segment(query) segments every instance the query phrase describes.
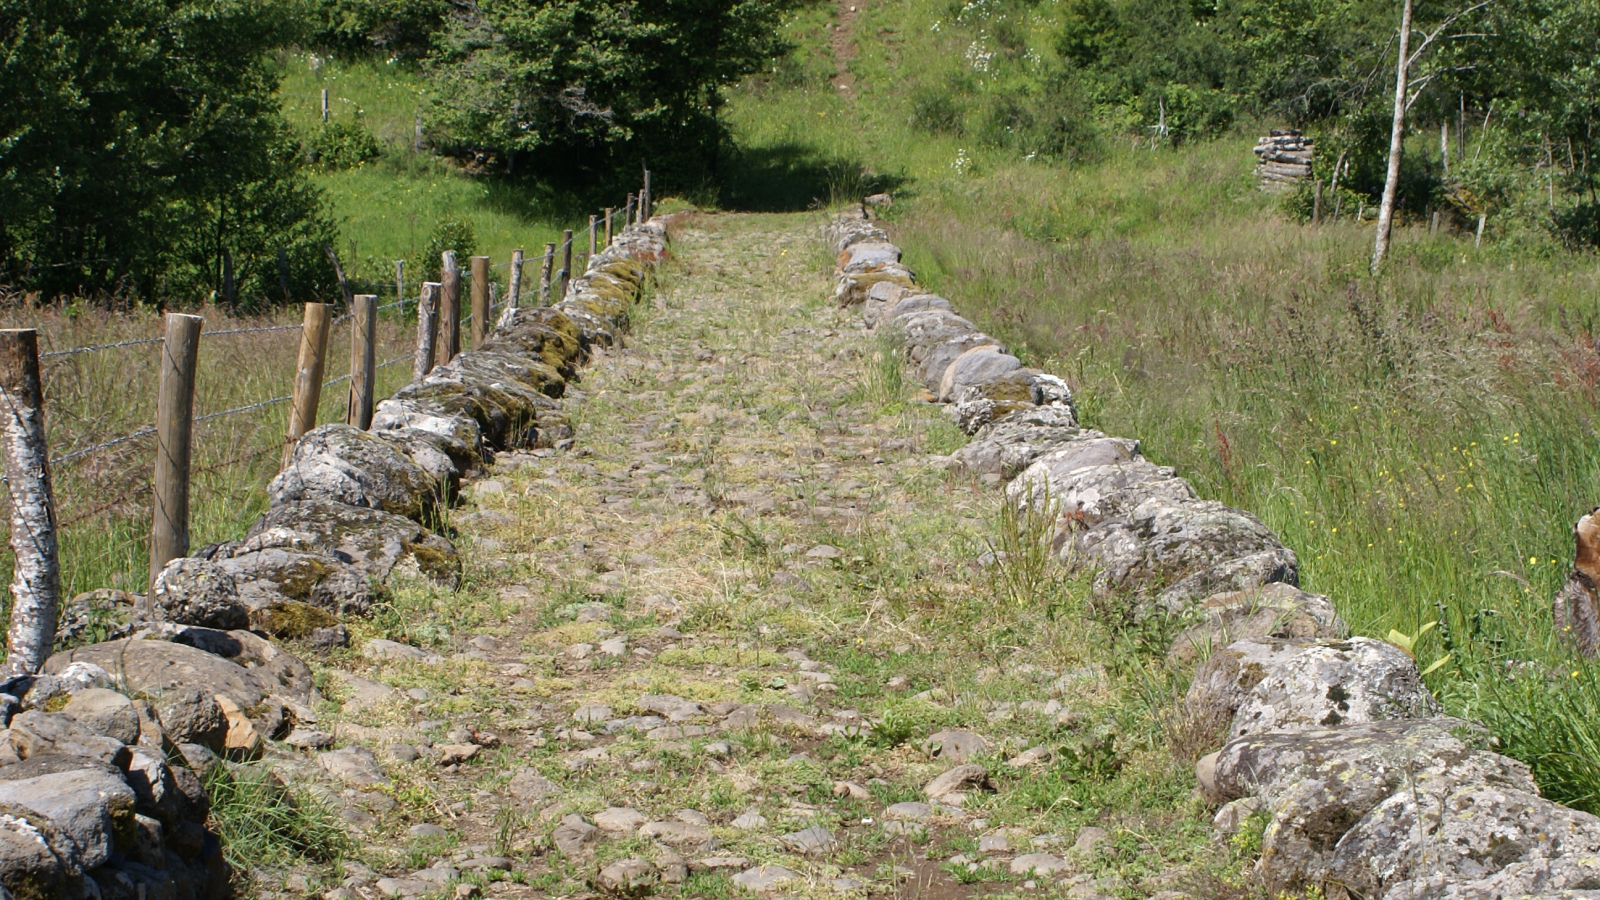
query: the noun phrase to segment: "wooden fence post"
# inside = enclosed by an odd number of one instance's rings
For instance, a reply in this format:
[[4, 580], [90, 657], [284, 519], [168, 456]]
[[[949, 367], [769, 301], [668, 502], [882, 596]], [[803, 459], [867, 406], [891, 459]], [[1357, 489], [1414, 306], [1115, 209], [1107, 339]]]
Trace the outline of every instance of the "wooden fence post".
[[612, 207], [606, 207], [604, 211], [604, 245], [609, 248], [612, 242], [614, 210]]
[[281, 467], [286, 467], [291, 459], [296, 442], [316, 425], [330, 325], [330, 306], [319, 303], [306, 303], [292, 397], [289, 424]]
[[439, 341], [439, 365], [448, 364], [460, 351], [460, 325], [461, 321], [460, 298], [461, 273], [457, 264], [454, 251], [443, 251], [442, 256], [441, 309], [440, 319], [441, 335]]
[[643, 179], [643, 187], [641, 195], [639, 220], [641, 224], [651, 218], [653, 199], [651, 187], [651, 172], [645, 168]]
[[547, 241], [542, 261], [538, 300], [538, 305], [542, 307], [548, 305], [548, 296], [550, 288], [555, 249], [556, 244]]
[[346, 309], [350, 307], [352, 300], [352, 295], [339, 259], [335, 250], [332, 245], [326, 245], [325, 253], [332, 264], [334, 268], [339, 287], [342, 300]]
[[350, 379], [346, 422], [363, 431], [370, 430], [375, 402], [375, 352], [377, 308], [377, 295], [355, 295], [352, 313]]
[[472, 348], [480, 347], [487, 338], [490, 328], [491, 306], [489, 289], [491, 268], [489, 256], [471, 256], [470, 261], [472, 282], [470, 296], [472, 321], [470, 331]]
[[586, 263], [594, 257], [597, 247], [596, 248], [597, 235], [596, 231], [597, 225], [597, 215], [590, 215], [588, 223], [588, 250], [586, 258]]
[[561, 276], [559, 280], [559, 291], [555, 302], [559, 302], [565, 299], [569, 283], [571, 279], [573, 251], [573, 244], [574, 232], [569, 229], [563, 231], [563, 248]]
[[624, 229], [633, 223], [633, 221], [636, 198], [634, 194], [630, 193], [627, 198], [623, 220], [623, 225]]
[[438, 326], [438, 307], [441, 284], [434, 282], [424, 282], [420, 294], [418, 310], [418, 323], [417, 342], [413, 363], [413, 374], [415, 379], [421, 379], [431, 371], [436, 350]]
[[396, 289], [396, 302], [402, 304], [400, 308], [403, 314], [403, 303], [405, 299], [404, 286], [404, 260], [395, 260], [395, 267]]
[[523, 275], [524, 253], [523, 249], [514, 249], [510, 269], [507, 306], [511, 309], [519, 308], [521, 284]]
[[196, 379], [197, 359], [203, 320], [197, 316], [169, 313], [166, 317], [166, 329], [161, 358], [158, 388], [157, 446], [154, 470], [154, 493], [149, 551], [150, 559], [148, 587], [153, 587], [156, 577], [170, 560], [187, 555], [189, 547], [189, 486], [192, 443], [193, 401]]
[[36, 329], [6, 329], [0, 331], [0, 415], [0, 447], [9, 494], [10, 543], [15, 557], [6, 669], [15, 675], [36, 673], [52, 653], [58, 617], [59, 569], [57, 530], [45, 433]]
[[328, 89], [321, 89], [321, 119], [325, 124], [329, 119], [329, 102]]

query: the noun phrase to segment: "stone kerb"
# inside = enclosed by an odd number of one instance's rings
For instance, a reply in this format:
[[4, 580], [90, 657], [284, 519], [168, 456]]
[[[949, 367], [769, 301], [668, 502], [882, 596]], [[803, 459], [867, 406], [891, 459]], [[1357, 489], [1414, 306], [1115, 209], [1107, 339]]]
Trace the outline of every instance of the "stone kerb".
[[242, 540], [207, 547], [166, 565], [146, 599], [106, 590], [63, 611], [62, 636], [106, 628], [104, 604], [112, 607], [111, 639], [55, 653], [40, 673], [0, 684], [0, 897], [205, 900], [229, 896], [230, 874], [217, 837], [205, 828], [210, 806], [200, 778], [223, 758], [250, 759], [298, 722], [312, 722], [317, 697], [309, 666], [268, 638], [305, 638], [314, 646], [340, 645], [349, 639], [340, 618], [364, 615], [390, 575], [401, 569], [453, 584], [460, 568], [455, 546], [432, 528], [459, 484], [504, 450], [566, 446], [573, 433], [556, 400], [594, 350], [614, 345], [649, 273], [666, 254], [666, 224], [658, 219], [623, 230], [552, 307], [507, 309], [481, 348], [469, 350], [378, 404], [371, 431], [327, 424], [301, 437], [268, 491], [270, 506]]
[[1319, 889], [1329, 898], [1428, 898], [1577, 897], [1600, 886], [1600, 819], [1542, 799], [1525, 765], [1493, 752], [1483, 728], [1443, 716], [1408, 654], [1385, 642], [1350, 636], [1328, 598], [1299, 591], [1297, 556], [1249, 512], [1200, 499], [1186, 480], [1141, 456], [1139, 442], [1080, 427], [1067, 385], [1061, 378], [1029, 368], [954, 310], [952, 303], [921, 288], [888, 235], [864, 209], [833, 218], [825, 235], [837, 257], [834, 295], [841, 308], [859, 307], [864, 324], [901, 342], [906, 362], [972, 441], [951, 455], [949, 466], [1004, 481], [1009, 503], [1049, 516], [1061, 565], [1093, 573], [1093, 590], [1130, 595], [1144, 612], [1180, 615], [1192, 622], [1171, 647], [1169, 664], [1197, 668], [1187, 700], [1191, 714], [1227, 727], [1228, 743], [1196, 764], [1199, 789], [1220, 807], [1214, 828], [1227, 834], [1255, 815], [1266, 819], [1259, 869], [1271, 894]]

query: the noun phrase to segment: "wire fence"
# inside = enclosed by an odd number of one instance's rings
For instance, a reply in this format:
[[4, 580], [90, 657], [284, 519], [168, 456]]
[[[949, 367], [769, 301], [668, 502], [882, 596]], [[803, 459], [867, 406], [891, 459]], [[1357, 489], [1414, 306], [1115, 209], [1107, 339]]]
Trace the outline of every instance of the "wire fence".
[[[157, 462], [148, 448], [166, 433], [155, 415], [155, 391], [140, 388], [157, 384], [159, 367], [150, 367], [146, 357], [117, 357], [110, 354], [164, 343], [162, 336], [124, 336], [108, 341], [106, 330], [121, 330], [130, 320], [109, 315], [102, 323], [73, 321], [59, 328], [40, 328], [41, 336], [83, 333], [92, 340], [39, 353], [45, 371], [48, 438], [66, 451], [47, 460], [57, 477], [57, 492], [67, 485], [71, 497], [59, 522], [63, 528], [114, 514], [109, 524], [137, 518], [154, 500], [149, 467]], [[302, 339], [285, 339], [291, 331], [306, 334], [306, 323], [237, 323], [200, 334], [198, 367], [207, 371], [189, 404], [204, 409], [207, 397], [222, 409], [189, 416], [195, 465], [185, 476], [223, 476], [206, 490], [255, 491], [270, 474], [263, 459], [284, 451], [296, 436], [280, 431], [269, 411], [292, 403], [291, 424], [301, 412], [303, 399], [281, 388], [250, 399], [250, 388], [293, 383]], [[485, 287], [473, 285], [470, 265], [457, 268], [460, 287], [453, 323], [439, 321], [441, 296], [430, 302], [436, 328], [454, 327], [462, 338], [480, 342], [507, 308], [559, 302], [571, 279], [586, 266], [571, 250], [586, 239], [586, 249], [602, 246], [601, 235], [619, 235], [628, 206], [597, 215], [538, 254], [522, 254], [520, 271], [510, 271], [517, 261], [490, 262], [487, 268], [499, 274]], [[363, 292], [388, 289], [393, 300], [374, 306], [368, 333], [382, 360], [321, 380], [310, 413], [310, 426], [339, 418], [338, 406], [355, 405], [357, 394], [377, 398], [377, 376], [415, 359], [414, 309], [419, 307], [434, 283], [397, 278], [391, 281], [353, 281]], [[325, 319], [326, 337], [319, 364], [328, 363], [326, 347], [350, 344], [352, 363], [359, 362], [351, 328], [359, 319], [353, 306]], [[128, 561], [143, 551], [143, 543], [119, 525], [102, 533], [126, 535], [115, 551], [125, 561], [111, 571], [131, 589], [144, 590], [142, 582], [127, 581]], [[211, 339], [264, 337], [264, 340], [215, 343]], [[352, 383], [350, 396], [327, 390]], [[125, 433], [104, 435], [120, 421]], [[251, 510], [253, 501], [234, 503], [238, 510]], [[88, 580], [104, 585], [107, 576], [99, 573]], [[469, 285], [474, 287], [471, 309], [466, 308]], [[231, 420], [223, 433], [209, 430]], [[529, 280], [528, 265], [540, 267]], [[385, 383], [397, 387], [396, 372]]]

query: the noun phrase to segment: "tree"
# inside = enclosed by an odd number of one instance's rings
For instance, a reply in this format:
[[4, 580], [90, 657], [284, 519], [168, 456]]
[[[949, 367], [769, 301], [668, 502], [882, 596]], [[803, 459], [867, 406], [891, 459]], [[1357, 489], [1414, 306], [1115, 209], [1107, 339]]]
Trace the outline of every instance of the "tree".
[[[1437, 40], [1461, 19], [1489, 6], [1488, 0], [1472, 5], [1449, 15], [1432, 31], [1426, 34], [1415, 52], [1410, 49], [1413, 15], [1413, 0], [1403, 0], [1403, 6], [1396, 58], [1396, 73], [1390, 141], [1386, 174], [1376, 230], [1373, 256], [1370, 265], [1371, 272], [1376, 274], [1380, 269], [1389, 247], [1403, 151], [1406, 114], [1419, 95], [1421, 89], [1433, 76], [1429, 76], [1416, 85], [1409, 85], [1410, 70]], [[1454, 34], [1452, 38], [1485, 36], [1481, 34]]]
[[712, 161], [721, 135], [717, 119], [723, 86], [757, 70], [786, 47], [779, 35], [780, 18], [794, 0], [482, 0], [473, 14], [451, 23], [430, 66], [438, 99], [427, 116], [436, 143], [458, 151], [491, 152], [508, 156], [535, 153], [594, 168], [645, 155], [655, 170], [676, 154], [681, 169]]
[[275, 95], [278, 80], [266, 53], [299, 37], [298, 6], [264, 0], [0, 0], [0, 190], [0, 283], [46, 295], [95, 294], [194, 302], [219, 286], [225, 255], [233, 256], [241, 292], [256, 303], [278, 295], [276, 261], [280, 247], [288, 252], [296, 291], [316, 292], [328, 281], [317, 255], [334, 233], [318, 193], [299, 170], [299, 149], [281, 115]]

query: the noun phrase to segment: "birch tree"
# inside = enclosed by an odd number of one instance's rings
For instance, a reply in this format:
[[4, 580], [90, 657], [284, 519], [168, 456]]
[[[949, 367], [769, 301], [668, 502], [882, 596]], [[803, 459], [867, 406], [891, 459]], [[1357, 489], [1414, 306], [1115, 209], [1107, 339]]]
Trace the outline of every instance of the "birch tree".
[[1449, 35], [1448, 39], [1487, 36], [1480, 33], [1454, 33], [1450, 31], [1458, 21], [1490, 5], [1487, 0], [1475, 4], [1448, 15], [1433, 31], [1426, 33], [1415, 51], [1411, 50], [1414, 0], [1404, 0], [1399, 30], [1390, 142], [1383, 193], [1381, 198], [1370, 270], [1375, 274], [1380, 270], [1389, 249], [1401, 167], [1406, 120], [1406, 114], [1434, 73], [1414, 83], [1410, 81], [1410, 70], [1441, 36]]

